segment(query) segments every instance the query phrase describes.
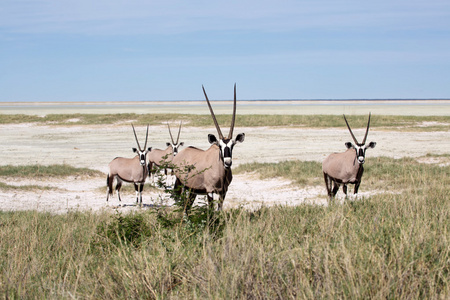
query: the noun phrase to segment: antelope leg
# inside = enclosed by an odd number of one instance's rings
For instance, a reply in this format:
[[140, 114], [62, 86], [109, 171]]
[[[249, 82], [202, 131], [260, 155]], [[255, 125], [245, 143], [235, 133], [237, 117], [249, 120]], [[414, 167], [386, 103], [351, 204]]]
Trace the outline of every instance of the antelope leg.
[[329, 197], [332, 197], [331, 188], [332, 188], [331, 184], [332, 185], [331, 181], [326, 173], [323, 173], [325, 183], [327, 190], [327, 192]]
[[117, 177], [116, 192], [119, 200], [121, 203], [120, 190], [122, 185], [122, 181], [118, 178]]
[[339, 189], [340, 186], [341, 185], [334, 180], [333, 181], [333, 185], [334, 185], [332, 192], [332, 197], [334, 197], [337, 193]]
[[142, 183], [141, 182], [139, 191], [140, 195], [140, 203], [142, 206], [142, 194], [144, 186], [144, 183]]
[[139, 192], [139, 188], [138, 184], [134, 183], [135, 190], [136, 194], [136, 203], [139, 203], [139, 197], [140, 193]]
[[207, 193], [207, 197], [208, 205], [209, 209], [213, 209], [214, 205], [214, 194], [212, 193]]
[[223, 204], [226, 194], [226, 192], [219, 195], [218, 207], [218, 211], [221, 211], [223, 208]]

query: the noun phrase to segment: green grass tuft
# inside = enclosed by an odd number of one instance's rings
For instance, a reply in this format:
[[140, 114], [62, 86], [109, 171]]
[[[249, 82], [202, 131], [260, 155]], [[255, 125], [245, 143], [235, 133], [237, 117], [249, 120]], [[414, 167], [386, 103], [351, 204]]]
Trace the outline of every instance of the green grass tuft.
[[[429, 164], [419, 163], [416, 159], [407, 157], [405, 158], [397, 159], [386, 157], [375, 157], [367, 160], [364, 166], [365, 170], [363, 175], [361, 187], [364, 189], [377, 189], [397, 191], [425, 186], [432, 182], [450, 186], [450, 166], [441, 166], [434, 164]], [[281, 177], [290, 180], [298, 186], [319, 185], [323, 184], [322, 166], [320, 162], [306, 161], [286, 161], [278, 163], [248, 163], [239, 165], [234, 171], [235, 174], [247, 172], [256, 172], [260, 178], [265, 179], [270, 178]], [[436, 155], [428, 154], [427, 157], [447, 157], [447, 155]]]
[[44, 190], [56, 190], [57, 188], [47, 186], [33, 185], [22, 185], [18, 186], [10, 185], [6, 183], [2, 182], [0, 182], [0, 191], [14, 190], [15, 191], [25, 191]]
[[282, 177], [292, 181], [295, 184], [301, 186], [317, 185], [322, 183], [323, 178], [321, 166], [321, 163], [312, 161], [284, 161], [279, 163], [250, 163], [242, 164], [233, 170], [235, 174], [247, 172], [257, 172], [260, 178], [263, 179]]
[[35, 165], [13, 166], [12, 165], [0, 166], [0, 176], [9, 177], [29, 178], [32, 177], [52, 177], [75, 176], [96, 176], [105, 175], [99, 171], [86, 168], [79, 168], [73, 167], [69, 165], [64, 164], [62, 165], [50, 165], [46, 166], [42, 165]]

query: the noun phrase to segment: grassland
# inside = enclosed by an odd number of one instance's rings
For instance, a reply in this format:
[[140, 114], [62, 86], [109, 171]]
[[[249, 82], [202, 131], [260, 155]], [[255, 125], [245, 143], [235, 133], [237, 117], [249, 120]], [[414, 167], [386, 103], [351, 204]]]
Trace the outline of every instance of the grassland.
[[[394, 159], [386, 157], [378, 157], [372, 158], [365, 163], [365, 174], [368, 175], [363, 177], [363, 185], [370, 189], [381, 189], [387, 191], [395, 191], [412, 188], [416, 185], [413, 174], [416, 173], [422, 174], [419, 186], [424, 186], [428, 183], [435, 181], [439, 181], [444, 184], [450, 185], [450, 171], [448, 164], [450, 161], [450, 155], [438, 155], [428, 154], [427, 157], [433, 157], [440, 158], [448, 166], [440, 166], [436, 164], [426, 164], [420, 163], [414, 158], [408, 158]], [[323, 176], [321, 167], [321, 163], [312, 161], [303, 162], [301, 161], [286, 161], [278, 163], [258, 163], [242, 164], [235, 169], [233, 173], [241, 173], [250, 171], [258, 173], [260, 178], [265, 179], [277, 177], [282, 177], [290, 180], [295, 184], [302, 187], [310, 185], [317, 185], [323, 183]]]
[[[423, 164], [412, 158], [396, 159], [381, 157], [368, 160], [363, 184], [365, 189], [382, 189], [387, 192], [367, 198], [333, 204], [327, 207], [314, 205], [263, 208], [252, 212], [241, 209], [235, 209], [212, 215], [199, 211], [195, 212], [187, 220], [172, 208], [145, 210], [127, 215], [106, 213], [72, 212], [62, 215], [33, 212], [0, 212], [0, 293], [3, 298], [77, 298], [100, 299], [122, 298], [177, 299], [243, 299], [334, 298], [380, 299], [448, 299], [450, 295], [450, 179], [449, 165]], [[239, 172], [254, 171], [266, 176], [301, 177], [297, 183], [304, 186], [316, 184], [317, 163], [297, 161], [291, 163], [242, 165]]]
[[[419, 163], [417, 158], [372, 157], [366, 164], [362, 189], [384, 191], [369, 197], [323, 206], [306, 204], [293, 207], [278, 206], [251, 211], [235, 209], [213, 214], [200, 209], [194, 211], [188, 219], [172, 208], [145, 209], [129, 214], [104, 212], [98, 213], [73, 211], [66, 214], [53, 214], [34, 211], [0, 212], [0, 298], [99, 299], [141, 298], [148, 299], [340, 299], [448, 299], [450, 295], [450, 176], [449, 155], [431, 155], [427, 158], [441, 160], [443, 165]], [[291, 161], [281, 163], [243, 164], [235, 169], [235, 173], [256, 172], [263, 178], [282, 177], [291, 180], [300, 187], [323, 185], [319, 162]], [[255, 116], [236, 119], [240, 126], [342, 127], [342, 116]], [[1, 115], [1, 124], [34, 123], [41, 125], [83, 125], [116, 124], [118, 115], [51, 115], [44, 117], [17, 115]], [[371, 128], [394, 130], [429, 131], [450, 130], [450, 117], [390, 117], [378, 116], [372, 120]], [[0, 166], [0, 178], [18, 178], [77, 176], [98, 176], [97, 171], [61, 165], [47, 166]], [[120, 118], [142, 124], [160, 124], [172, 119], [181, 120], [193, 126], [211, 126], [210, 116], [175, 115], [171, 116], [124, 114]], [[366, 127], [366, 116], [351, 116], [352, 127]], [[217, 116], [220, 123], [229, 123], [229, 116]], [[0, 191], [12, 187], [0, 182]]]
[[17, 186], [5, 183], [5, 178], [11, 180], [11, 178], [18, 179], [27, 179], [58, 178], [70, 176], [90, 177], [95, 176], [103, 176], [103, 173], [99, 172], [99, 171], [86, 168], [77, 168], [66, 164], [60, 165], [56, 164], [47, 166], [35, 164], [35, 165], [14, 166], [10, 165], [0, 166], [0, 190], [42, 190], [57, 189], [41, 185], [23, 185]]
[[[34, 123], [44, 125], [85, 125], [116, 124], [118, 120], [132, 121], [136, 124], [143, 125], [147, 124], [154, 125], [159, 125], [165, 123], [169, 120], [183, 121], [183, 123], [192, 126], [211, 126], [211, 119], [210, 115], [166, 114], [136, 114], [129, 113], [125, 114], [52, 114], [44, 116], [26, 115], [0, 115], [0, 124]], [[313, 128], [330, 127], [343, 127], [342, 116], [330, 115], [255, 115], [236, 116], [236, 122], [241, 127], [274, 126], [293, 126]], [[450, 130], [450, 117], [446, 116], [378, 116], [371, 121], [371, 128], [380, 128], [415, 131], [425, 131]], [[367, 124], [367, 116], [349, 116], [349, 121], [354, 128], [359, 127], [364, 128]], [[217, 119], [220, 124], [228, 124], [230, 119], [230, 115], [217, 115]]]
[[61, 165], [57, 164], [47, 166], [37, 165], [14, 166], [8, 165], [4, 166], [0, 166], [0, 176], [20, 178], [32, 178], [53, 177], [76, 176], [91, 176], [102, 175], [104, 174], [96, 170], [92, 170], [87, 168], [78, 168], [70, 166], [65, 164]]

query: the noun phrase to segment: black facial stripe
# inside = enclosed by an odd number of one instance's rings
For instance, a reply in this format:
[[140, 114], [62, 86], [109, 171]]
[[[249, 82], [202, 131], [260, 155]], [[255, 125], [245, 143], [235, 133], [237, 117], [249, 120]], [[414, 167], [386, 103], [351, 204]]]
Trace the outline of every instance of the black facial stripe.
[[364, 151], [361, 147], [358, 152], [358, 156], [364, 156]]
[[231, 157], [231, 151], [230, 147], [226, 146], [224, 149], [224, 157]]

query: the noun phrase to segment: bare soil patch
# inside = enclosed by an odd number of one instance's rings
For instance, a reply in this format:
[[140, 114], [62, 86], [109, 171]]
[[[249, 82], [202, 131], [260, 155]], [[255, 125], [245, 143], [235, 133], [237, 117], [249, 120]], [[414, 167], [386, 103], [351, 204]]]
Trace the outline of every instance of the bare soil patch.
[[[0, 165], [57, 164], [66, 164], [100, 170], [106, 176], [87, 179], [75, 177], [42, 180], [1, 178], [0, 181], [12, 185], [33, 185], [50, 186], [56, 188], [49, 190], [38, 189], [27, 191], [6, 189], [0, 191], [0, 209], [4, 211], [33, 209], [61, 213], [71, 210], [88, 210], [117, 209], [118, 201], [116, 197], [106, 204], [106, 177], [108, 163], [117, 156], [134, 157], [131, 148], [136, 145], [130, 124], [109, 126], [37, 126], [33, 124], [9, 124], [0, 126], [2, 141], [0, 148]], [[275, 128], [263, 127], [242, 128], [236, 127], [235, 134], [245, 131], [246, 137], [244, 143], [236, 145], [233, 154], [233, 165], [249, 162], [278, 162], [286, 160], [322, 161], [328, 154], [345, 150], [344, 143], [352, 139], [346, 129]], [[224, 204], [225, 208], [242, 206], [249, 208], [274, 205], [296, 205], [300, 203], [326, 204], [326, 191], [324, 186], [301, 188], [295, 187], [288, 180], [277, 178], [262, 181], [254, 173], [235, 175]], [[422, 158], [429, 153], [442, 155], [450, 153], [450, 132], [415, 132], [379, 131], [371, 128], [367, 141], [377, 141], [377, 148], [368, 150], [366, 162], [370, 164], [371, 157], [386, 156], [395, 158], [408, 157], [420, 157], [420, 162], [427, 163], [448, 164], [448, 158]], [[184, 141], [186, 146], [193, 145], [204, 149], [208, 148], [207, 133], [214, 133], [212, 128], [196, 128], [187, 126], [182, 129], [180, 141]], [[162, 149], [169, 138], [166, 126], [151, 126], [149, 130], [149, 146]], [[144, 208], [165, 204], [171, 204], [166, 195], [145, 188], [144, 193]], [[136, 209], [134, 193], [122, 193], [123, 205], [120, 210], [129, 210]], [[369, 191], [365, 189], [363, 180], [360, 190], [360, 197], [383, 191]], [[364, 135], [364, 129], [353, 129], [357, 137]], [[145, 128], [136, 128], [138, 136], [145, 136]]]

